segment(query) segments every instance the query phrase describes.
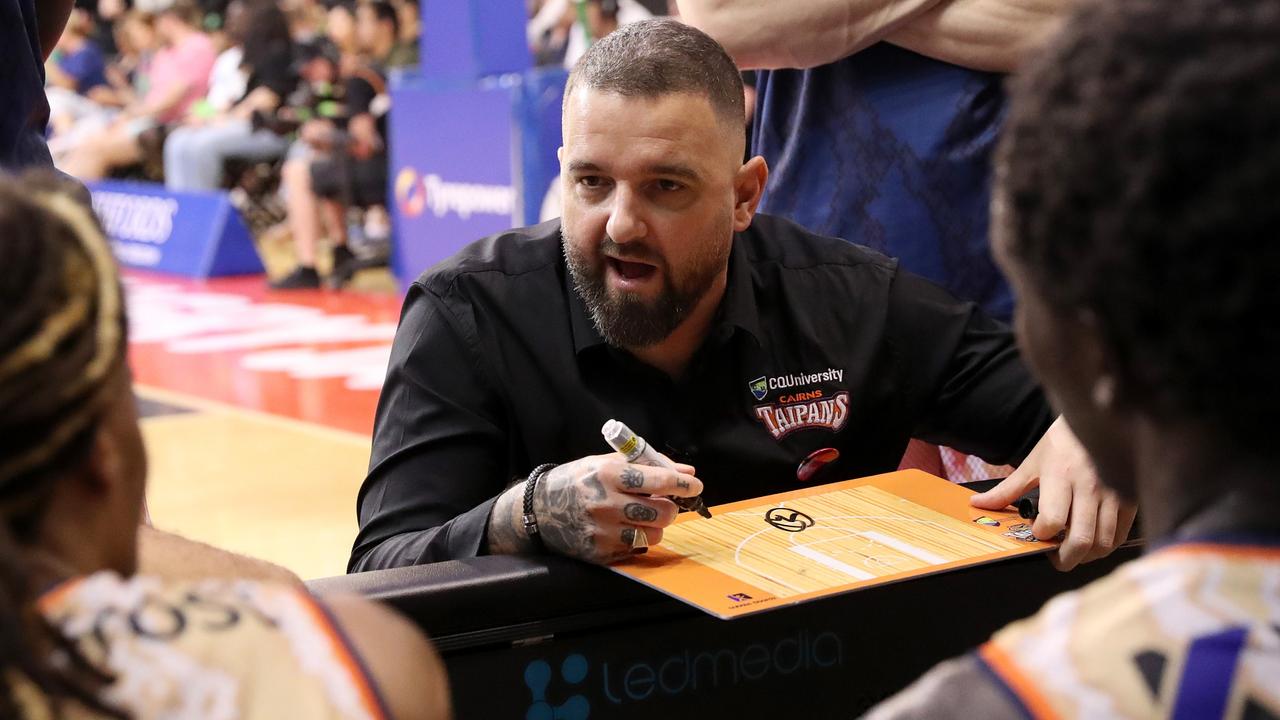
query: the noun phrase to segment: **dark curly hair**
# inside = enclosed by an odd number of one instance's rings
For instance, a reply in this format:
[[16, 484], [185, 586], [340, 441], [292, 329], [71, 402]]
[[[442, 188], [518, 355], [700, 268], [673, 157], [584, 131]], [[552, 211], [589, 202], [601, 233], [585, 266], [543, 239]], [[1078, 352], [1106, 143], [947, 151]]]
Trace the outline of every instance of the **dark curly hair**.
[[1080, 8], [1048, 47], [1011, 82], [1011, 109], [997, 157], [997, 220], [1011, 255], [1029, 274], [1040, 296], [1058, 311], [1092, 310], [1119, 367], [1124, 388], [1146, 411], [1214, 427], [1241, 442], [1274, 441], [1280, 348], [1280, 45], [1280, 2], [1265, 0], [1108, 0]]

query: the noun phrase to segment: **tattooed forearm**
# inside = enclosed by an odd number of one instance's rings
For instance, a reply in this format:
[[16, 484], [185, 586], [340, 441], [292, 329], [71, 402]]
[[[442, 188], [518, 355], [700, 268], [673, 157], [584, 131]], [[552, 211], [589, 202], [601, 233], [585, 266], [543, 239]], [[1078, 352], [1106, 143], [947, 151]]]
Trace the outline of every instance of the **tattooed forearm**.
[[524, 484], [520, 483], [501, 495], [496, 502], [491, 512], [487, 536], [488, 550], [490, 554], [516, 554], [532, 552], [534, 543], [525, 535], [522, 517], [522, 500]]
[[644, 474], [639, 470], [633, 467], [626, 467], [621, 472], [619, 477], [624, 487], [631, 489], [638, 489], [642, 487], [644, 483]]
[[657, 519], [658, 515], [657, 510], [645, 505], [638, 503], [629, 503], [623, 508], [624, 515], [628, 520], [642, 522], [651, 522]]

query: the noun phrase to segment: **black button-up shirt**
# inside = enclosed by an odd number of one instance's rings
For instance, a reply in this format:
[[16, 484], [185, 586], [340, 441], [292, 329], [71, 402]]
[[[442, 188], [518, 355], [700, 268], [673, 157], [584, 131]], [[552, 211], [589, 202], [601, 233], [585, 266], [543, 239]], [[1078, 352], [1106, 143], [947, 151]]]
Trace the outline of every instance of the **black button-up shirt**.
[[[1020, 358], [1008, 328], [926, 281], [897, 269], [896, 261], [838, 239], [820, 237], [782, 219], [758, 214], [750, 228], [734, 237], [725, 295], [707, 338], [681, 379], [676, 381], [604, 342], [572, 285], [563, 260], [558, 220], [482, 239], [421, 276], [408, 291], [377, 413], [370, 470], [358, 499], [360, 529], [349, 566], [352, 572], [473, 556], [483, 552], [490, 508], [503, 489], [537, 465], [609, 452], [600, 431], [607, 419], [618, 418], [673, 459], [696, 465], [708, 505], [894, 470], [910, 437], [946, 444], [996, 463], [1019, 462], [1053, 421], [1045, 399]], [[797, 466], [812, 453], [829, 447], [840, 456], [802, 484]]]

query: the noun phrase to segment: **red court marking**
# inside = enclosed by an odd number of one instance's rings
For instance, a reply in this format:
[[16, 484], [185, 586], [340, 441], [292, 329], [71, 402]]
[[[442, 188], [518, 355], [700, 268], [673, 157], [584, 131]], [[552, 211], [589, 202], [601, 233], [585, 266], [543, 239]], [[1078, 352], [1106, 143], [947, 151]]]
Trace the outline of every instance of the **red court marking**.
[[371, 434], [376, 403], [402, 299], [397, 295], [319, 291], [271, 292], [261, 276], [198, 281], [170, 276], [129, 271], [124, 273], [130, 319], [130, 358], [136, 382], [143, 385], [367, 435]]

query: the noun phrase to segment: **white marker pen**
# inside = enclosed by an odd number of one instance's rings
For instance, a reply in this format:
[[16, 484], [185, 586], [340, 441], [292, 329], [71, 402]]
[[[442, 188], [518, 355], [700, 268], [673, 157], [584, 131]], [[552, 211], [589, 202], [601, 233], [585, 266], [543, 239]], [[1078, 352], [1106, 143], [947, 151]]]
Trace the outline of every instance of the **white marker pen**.
[[[674, 469], [673, 465], [662, 455], [651, 447], [645, 440], [620, 421], [612, 419], [606, 422], [602, 428], [602, 434], [607, 443], [618, 452], [624, 455], [629, 463], [640, 465]], [[694, 511], [705, 518], [712, 518], [700, 496], [691, 498], [679, 497], [670, 498], [681, 508]]]

